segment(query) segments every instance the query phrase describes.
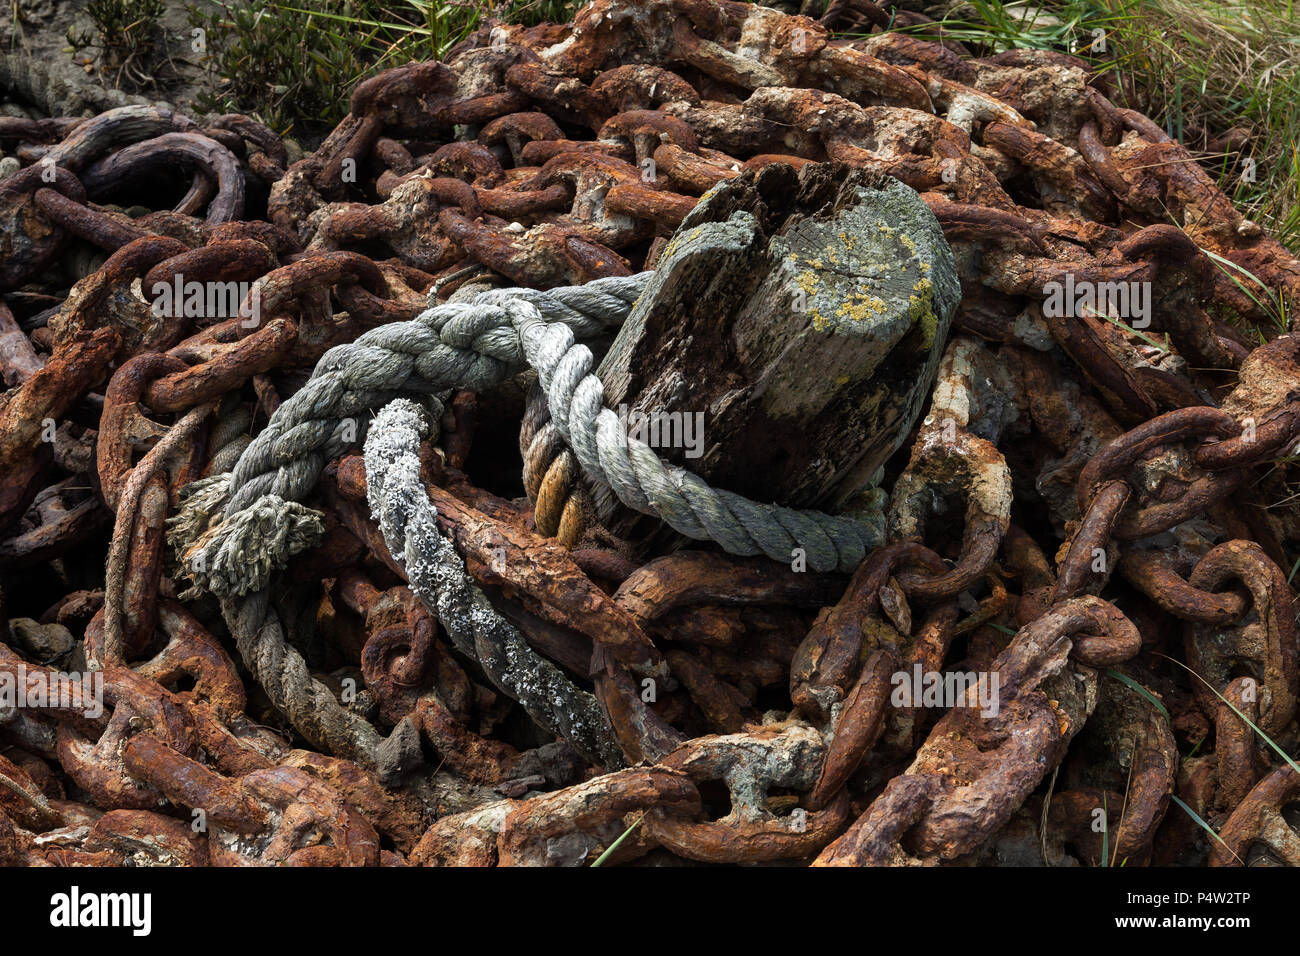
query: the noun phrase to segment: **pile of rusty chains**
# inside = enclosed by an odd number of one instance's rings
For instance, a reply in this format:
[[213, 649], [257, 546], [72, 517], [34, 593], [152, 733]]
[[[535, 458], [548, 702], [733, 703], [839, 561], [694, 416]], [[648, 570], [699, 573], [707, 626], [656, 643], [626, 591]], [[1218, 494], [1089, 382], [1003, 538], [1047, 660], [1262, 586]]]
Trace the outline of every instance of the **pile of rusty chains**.
[[[361, 84], [346, 118], [315, 153], [295, 163], [274, 133], [239, 115], [199, 125], [167, 110], [130, 106], [84, 120], [0, 120], [20, 169], [0, 182], [3, 370], [0, 563], [68, 575], [79, 547], [114, 522], [104, 589], [69, 593], [39, 618], [10, 620], [0, 673], [36, 695], [79, 655], [102, 672], [107, 716], [83, 701], [0, 709], [0, 860], [33, 863], [580, 863], [642, 819], [615, 858], [654, 854], [712, 862], [928, 863], [1037, 854], [1100, 862], [1099, 807], [1108, 821], [1112, 855], [1132, 863], [1197, 858], [1195, 824], [1166, 813], [1173, 792], [1221, 829], [1210, 860], [1236, 864], [1257, 844], [1298, 863], [1282, 810], [1300, 791], [1240, 715], [1284, 746], [1295, 741], [1296, 632], [1280, 541], [1300, 538], [1294, 507], [1257, 508], [1298, 430], [1296, 342], [1286, 334], [1250, 352], [1223, 317], [1269, 323], [1238, 268], [1295, 305], [1300, 274], [1295, 258], [1241, 215], [1181, 146], [1141, 115], [1114, 105], [1105, 82], [1064, 54], [1018, 51], [984, 59], [892, 31], [844, 41], [827, 30], [886, 28], [892, 13], [863, 0], [833, 4], [823, 23], [723, 0], [595, 0], [568, 26], [486, 28], [439, 63], [410, 64]], [[482, 277], [543, 289], [651, 268], [672, 231], [708, 187], [771, 163], [828, 160], [886, 171], [920, 192], [956, 251], [964, 299], [929, 411], [892, 493], [889, 545], [870, 554], [850, 580], [687, 550], [637, 564], [583, 537], [585, 484], [541, 397], [530, 395], [521, 439], [531, 510], [476, 489], [458, 469], [490, 412], [467, 392], [427, 399], [445, 429], [436, 456], [408, 432], [399, 458], [429, 499], [404, 517], [449, 538], [473, 581], [436, 615], [401, 584], [420, 552], [371, 520], [365, 463], [327, 445], [324, 540], [289, 571], [291, 582], [332, 580], [316, 611], [280, 594], [222, 608], [243, 665], [315, 753], [252, 721], [238, 665], [176, 596], [162, 542], [182, 487], [236, 466], [253, 428], [330, 348], [413, 315]], [[552, 734], [565, 732], [532, 681], [545, 673], [578, 702], [589, 680], [616, 750], [580, 735], [519, 750], [492, 734], [515, 702]], [[1052, 283], [1150, 283], [1156, 341], [1086, 313], [1066, 318], [1042, 306]], [[946, 667], [998, 675], [997, 709], [890, 701], [894, 675]], [[176, 163], [194, 169], [193, 185], [175, 209], [135, 217], [87, 199]], [[180, 281], [254, 283], [226, 322], [157, 315], [158, 289]], [[444, 593], [460, 561], [446, 547], [428, 593]], [[955, 508], [966, 517], [960, 542], [926, 522]], [[316, 535], [308, 509], [267, 533]], [[1065, 538], [1057, 568], [1034, 540]], [[349, 666], [317, 677], [304, 655]], [[313, 649], [312, 613], [336, 649]], [[266, 221], [243, 220], [245, 206], [265, 197]], [[786, 682], [794, 712], [766, 705]], [[87, 264], [75, 237], [109, 255]], [[1182, 759], [1175, 733], [1205, 753]], [[1108, 586], [1131, 610], [1095, 596]]]

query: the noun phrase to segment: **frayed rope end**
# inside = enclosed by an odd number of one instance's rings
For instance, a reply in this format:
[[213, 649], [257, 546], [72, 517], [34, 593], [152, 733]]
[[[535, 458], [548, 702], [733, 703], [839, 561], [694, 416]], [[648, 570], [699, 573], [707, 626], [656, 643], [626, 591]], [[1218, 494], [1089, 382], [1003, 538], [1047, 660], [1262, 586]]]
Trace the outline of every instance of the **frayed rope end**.
[[182, 565], [182, 572], [194, 582], [194, 587], [180, 597], [196, 596], [205, 591], [218, 595], [243, 595], [266, 589], [273, 571], [284, 569], [292, 557], [318, 544], [324, 534], [323, 516], [313, 509], [274, 495], [263, 495], [247, 508], [225, 517], [220, 512], [229, 499], [230, 474], [221, 474], [188, 485], [178, 514], [169, 520], [168, 540]]

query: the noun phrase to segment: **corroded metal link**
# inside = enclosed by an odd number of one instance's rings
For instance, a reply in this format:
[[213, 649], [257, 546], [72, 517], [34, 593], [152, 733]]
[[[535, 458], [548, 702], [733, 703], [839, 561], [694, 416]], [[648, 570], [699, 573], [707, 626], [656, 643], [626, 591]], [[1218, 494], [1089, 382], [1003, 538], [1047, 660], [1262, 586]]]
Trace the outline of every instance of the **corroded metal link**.
[[[1270, 856], [1300, 866], [1300, 840], [1289, 821], [1300, 783], [1259, 741], [1294, 735], [1300, 664], [1289, 564], [1300, 524], [1291, 456], [1300, 438], [1300, 339], [1284, 334], [1253, 350], [1234, 326], [1267, 326], [1272, 301], [1300, 306], [1300, 261], [1237, 210], [1196, 158], [1148, 118], [1117, 105], [1112, 84], [1085, 61], [1059, 52], [1015, 50], [977, 60], [963, 44], [911, 35], [924, 16], [865, 0], [835, 0], [820, 21], [730, 0], [591, 0], [569, 25], [484, 24], [437, 63], [407, 63], [357, 85], [346, 118], [308, 155], [258, 121], [232, 113], [198, 124], [160, 107], [124, 107], [90, 119], [0, 120], [10, 174], [0, 182], [0, 372], [0, 567], [21, 585], [0, 597], [0, 677], [39, 703], [0, 707], [0, 862], [36, 865], [404, 865], [588, 865], [603, 852], [608, 863], [927, 865], [986, 863], [1021, 839], [1088, 865], [1166, 863], [1171, 852], [1225, 866]], [[894, 177], [920, 194], [952, 248], [963, 290], [960, 334], [932, 351], [937, 377], [926, 419], [891, 448], [890, 544], [866, 555], [851, 577], [619, 539], [599, 523], [581, 467], [528, 378], [427, 399], [439, 432], [417, 457], [434, 522], [496, 613], [520, 634], [529, 662], [448, 638], [464, 622], [438, 619], [403, 582], [413, 556], [389, 553], [357, 458], [336, 459], [293, 532], [277, 524], [278, 487], [257, 502], [269, 531], [319, 536], [282, 571], [261, 619], [227, 641], [173, 585], [163, 532], [180, 490], [216, 502], [244, 447], [327, 349], [451, 298], [506, 284], [545, 289], [653, 269], [702, 196], [731, 180], [832, 160]], [[541, 724], [524, 669], [545, 664], [590, 699], [609, 754], [601, 767]], [[1151, 330], [1099, 309], [1071, 315], [1047, 306], [1049, 285], [1064, 282], [1150, 286]], [[292, 748], [264, 700], [274, 700], [313, 741], [330, 714], [358, 732], [356, 760]], [[104, 681], [102, 702], [41, 696], [81, 656]], [[108, 206], [155, 175], [170, 193], [154, 212]], [[235, 309], [183, 308], [186, 284], [237, 289]], [[520, 420], [523, 498], [507, 500], [512, 453], [500, 440]], [[1174, 787], [1221, 837], [1207, 841], [1169, 809]], [[80, 553], [117, 514], [104, 576]], [[904, 680], [938, 680], [939, 699], [900, 693]], [[1169, 668], [1171, 618], [1181, 621], [1183, 667]], [[1262, 305], [1235, 280], [1235, 266], [1269, 289]], [[199, 535], [234, 533], [186, 506]], [[767, 218], [769, 196], [729, 215]], [[48, 579], [74, 591], [54, 602]]]
[[[1096, 703], [1089, 689], [1096, 677], [1084, 668], [1059, 676], [1071, 656], [1090, 666], [1128, 658], [1141, 646], [1137, 630], [1112, 604], [1090, 596], [1065, 601], [1022, 630], [991, 667], [1000, 676], [998, 713], [986, 716], [978, 708], [975, 688], [968, 688], [964, 704], [948, 712], [936, 725], [907, 773], [893, 779], [865, 814], [819, 856], [817, 865], [876, 865], [904, 860], [910, 855], [900, 847], [907, 833], [921, 861], [951, 861], [974, 849], [992, 831], [998, 828], [1060, 758]], [[1091, 629], [1101, 629], [1104, 636], [1088, 636]]]
[[1275, 734], [1290, 721], [1296, 710], [1297, 678], [1297, 634], [1292, 594], [1281, 569], [1271, 561], [1255, 542], [1229, 541], [1214, 548], [1203, 557], [1187, 580], [1193, 588], [1214, 592], [1230, 581], [1239, 580], [1251, 594], [1250, 613], [1227, 627], [1190, 622], [1186, 627], [1186, 651], [1188, 665], [1197, 676], [1192, 690], [1208, 714], [1216, 713], [1220, 694], [1243, 668], [1255, 683], [1260, 709], [1259, 727], [1266, 733]]

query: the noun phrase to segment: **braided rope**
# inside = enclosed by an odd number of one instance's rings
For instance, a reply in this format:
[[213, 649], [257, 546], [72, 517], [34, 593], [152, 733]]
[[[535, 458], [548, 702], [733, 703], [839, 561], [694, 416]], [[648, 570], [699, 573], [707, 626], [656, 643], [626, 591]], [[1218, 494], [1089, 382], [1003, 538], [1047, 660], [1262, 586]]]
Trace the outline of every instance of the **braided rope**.
[[381, 326], [325, 353], [306, 385], [284, 402], [241, 456], [232, 473], [193, 483], [173, 524], [172, 544], [187, 555], [190, 576], [213, 593], [245, 594], [267, 586], [270, 573], [319, 540], [323, 527], [315, 513], [295, 502], [309, 494], [325, 464], [355, 443], [367, 424], [362, 416], [404, 394], [443, 395], [456, 388], [482, 391], [530, 365], [538, 371], [555, 426], [592, 482], [608, 486], [627, 507], [660, 518], [688, 538], [715, 541], [733, 555], [763, 555], [788, 563], [801, 548], [812, 570], [849, 572], [884, 538], [883, 515], [870, 513], [864, 521], [758, 503], [736, 494], [714, 489], [686, 470], [664, 464], [650, 447], [623, 434], [616, 415], [603, 407], [603, 386], [593, 373], [593, 353], [575, 340], [602, 332], [625, 321], [651, 273], [599, 279], [585, 285], [551, 290], [503, 289], [484, 291], [469, 301], [438, 304], [411, 321]]
[[609, 486], [624, 505], [643, 513], [660, 517], [679, 533], [695, 539], [716, 541], [729, 553], [745, 556], [763, 554], [777, 561], [790, 561], [796, 548], [805, 550], [808, 566], [816, 571], [853, 571], [868, 551], [883, 544], [883, 519], [866, 521], [758, 503], [737, 494], [713, 488], [688, 470], [665, 464], [649, 445], [628, 436], [615, 413], [604, 405], [603, 384], [591, 371], [595, 360], [589, 348], [576, 342], [571, 330], [522, 311], [514, 323], [529, 364], [537, 371], [555, 425], [591, 480]]
[[519, 702], [537, 724], [565, 738], [573, 748], [591, 760], [615, 769], [624, 765], [623, 756], [597, 698], [575, 686], [559, 668], [533, 650], [515, 628], [501, 616], [467, 574], [461, 557], [437, 529], [436, 510], [419, 478], [418, 446], [427, 430], [417, 404], [399, 398], [379, 412], [364, 444], [364, 458], [367, 480], [367, 498], [391, 554], [405, 568], [412, 591], [432, 610], [458, 649], [478, 660], [494, 683], [511, 698]]
[[218, 419], [209, 432], [208, 443], [211, 454], [209, 468], [210, 473], [219, 474], [233, 470], [243, 452], [252, 441], [251, 430], [253, 419], [252, 411], [244, 405], [227, 397], [218, 411]]
[[564, 547], [575, 547], [586, 529], [588, 519], [595, 507], [583, 483], [580, 465], [551, 419], [547, 398], [539, 383], [535, 382], [529, 389], [519, 436], [519, 446], [523, 464], [523, 481], [525, 492], [534, 506], [534, 520], [538, 533], [545, 537], [554, 538]]
[[404, 393], [432, 394], [451, 389], [483, 391], [523, 368], [524, 356], [511, 325], [517, 302], [529, 303], [549, 322], [560, 323], [585, 339], [622, 324], [651, 273], [601, 279], [583, 285], [546, 291], [523, 289], [489, 290], [466, 302], [444, 303], [428, 310], [411, 321], [382, 326], [365, 333], [354, 342], [334, 347], [322, 357], [307, 384], [285, 402], [245, 452], [232, 474], [227, 514], [243, 510], [264, 494], [298, 501], [311, 490], [324, 464], [357, 442], [362, 416]]
[[241, 659], [273, 704], [312, 745], [327, 752], [356, 762], [366, 769], [377, 769], [383, 739], [377, 730], [362, 717], [341, 705], [328, 687], [313, 677], [304, 658], [287, 640], [280, 619], [273, 606], [269, 589], [244, 597], [221, 597], [222, 613], [234, 637]]
[[171, 542], [197, 587], [218, 595], [255, 593], [268, 585], [272, 571], [285, 567], [292, 556], [317, 544], [325, 528], [318, 514], [297, 502], [311, 491], [326, 463], [363, 439], [369, 412], [404, 394], [423, 394], [436, 407], [452, 389], [484, 390], [524, 368], [524, 360], [509, 310], [529, 305], [550, 321], [566, 325], [583, 338], [597, 335], [623, 323], [651, 273], [598, 279], [584, 285], [543, 291], [528, 289], [487, 290], [467, 302], [441, 303], [411, 320], [369, 330], [352, 343], [336, 346], [322, 357], [308, 382], [278, 408], [266, 427], [245, 449], [232, 471], [195, 482], [186, 488], [179, 512], [169, 520]]

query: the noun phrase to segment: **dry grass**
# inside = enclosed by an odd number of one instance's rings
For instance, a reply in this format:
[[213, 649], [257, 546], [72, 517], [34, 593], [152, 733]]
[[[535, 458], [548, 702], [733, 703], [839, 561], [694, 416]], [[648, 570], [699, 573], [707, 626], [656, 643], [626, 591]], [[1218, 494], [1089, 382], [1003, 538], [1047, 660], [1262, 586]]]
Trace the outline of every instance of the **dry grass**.
[[[1289, 0], [1045, 0], [1041, 5], [974, 0], [935, 10], [951, 34], [989, 51], [1024, 46], [1070, 51], [1112, 71], [1126, 93], [1126, 104], [1147, 114], [1199, 155], [1240, 208], [1293, 249], [1300, 244], [1300, 9]], [[1092, 41], [1103, 35], [1106, 49], [1098, 49]], [[1223, 140], [1229, 133], [1234, 146], [1227, 148]]]
[[[1045, 0], [1038, 4], [964, 0], [929, 9], [944, 21], [944, 32], [986, 53], [1023, 46], [1071, 51], [1115, 72], [1131, 105], [1152, 116], [1199, 155], [1243, 210], [1286, 244], [1300, 245], [1300, 9], [1288, 0]], [[348, 101], [339, 92], [383, 68], [414, 59], [437, 58], [490, 15], [516, 22], [565, 21], [582, 5], [574, 0], [449, 0], [228, 0], [224, 11], [204, 24], [212, 27], [213, 105], [258, 114], [282, 129], [304, 124], [328, 128], [340, 119]], [[1239, 150], [1224, 150], [1221, 140], [1237, 130]], [[1104, 36], [1104, 51], [1093, 43]]]

